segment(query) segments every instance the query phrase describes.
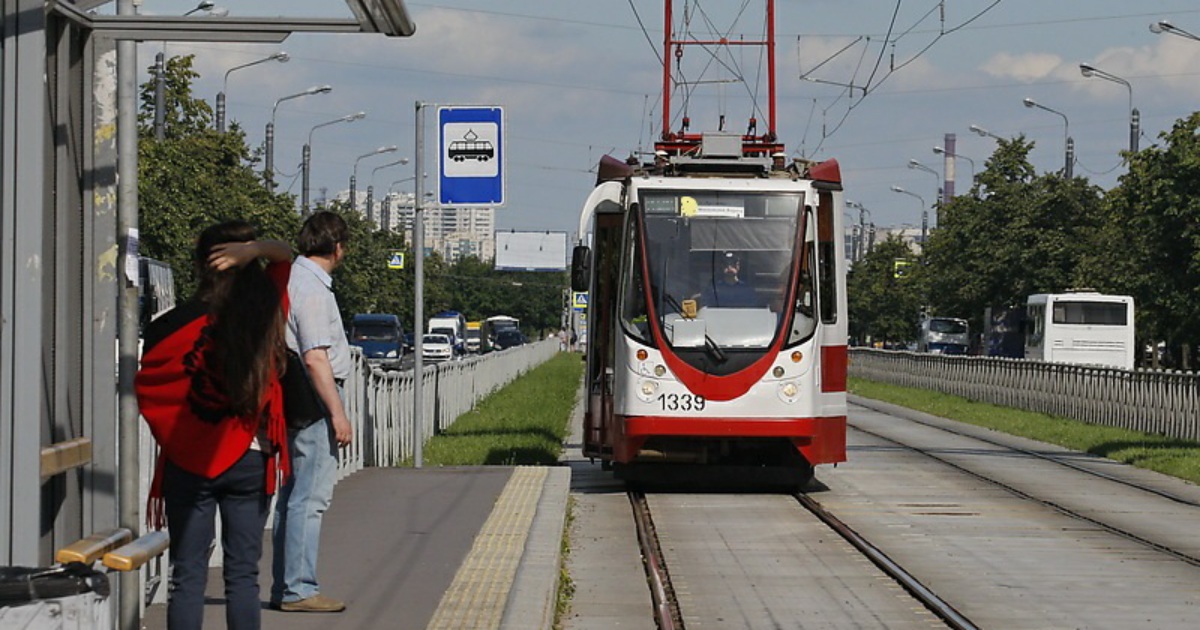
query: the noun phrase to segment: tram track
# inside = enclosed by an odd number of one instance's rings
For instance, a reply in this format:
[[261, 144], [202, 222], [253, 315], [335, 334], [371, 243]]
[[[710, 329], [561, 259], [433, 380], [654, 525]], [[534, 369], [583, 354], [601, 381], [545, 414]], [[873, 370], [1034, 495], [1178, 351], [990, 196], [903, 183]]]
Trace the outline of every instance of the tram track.
[[653, 603], [655, 622], [660, 630], [684, 630], [684, 625], [677, 598], [668, 573], [657, 534], [644, 492], [637, 490], [632, 490], [627, 493], [633, 512], [637, 535]]
[[[1109, 533], [1123, 538], [1193, 566], [1200, 567], [1200, 556], [1179, 550], [1082, 512], [1058, 501], [1045, 498], [955, 462], [938, 454], [937, 449], [915, 446], [858, 425], [851, 424], [854, 430], [936, 461], [974, 479], [993, 485], [1021, 499], [1049, 508], [1069, 517], [1089, 524]], [[998, 440], [991, 440], [977, 435], [904, 416], [905, 420], [956, 436], [979, 441], [992, 446], [1039, 459], [1070, 470], [1183, 505], [1191, 507], [1200, 507], [1200, 503], [1159, 489], [1103, 473], [1035, 451], [1014, 446]]]
[[[911, 573], [888, 556], [864, 536], [831, 513], [817, 501], [805, 493], [788, 495], [827, 529], [845, 541], [859, 554], [885, 574], [918, 603], [947, 626], [956, 630], [976, 630], [980, 627], [922, 583]], [[627, 494], [632, 508], [638, 540], [651, 596], [656, 625], [661, 630], [683, 630], [684, 619], [659, 538], [647, 496], [641, 490], [629, 490]], [[781, 495], [760, 495], [773, 499]], [[795, 562], [804, 562], [805, 558], [796, 558]]]

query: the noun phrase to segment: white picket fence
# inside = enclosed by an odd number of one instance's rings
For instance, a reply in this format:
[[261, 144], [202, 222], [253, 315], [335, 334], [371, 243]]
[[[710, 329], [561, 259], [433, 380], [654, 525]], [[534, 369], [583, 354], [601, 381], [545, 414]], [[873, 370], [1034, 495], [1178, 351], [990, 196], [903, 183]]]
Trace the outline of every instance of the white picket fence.
[[851, 376], [908, 387], [931, 390], [987, 403], [1056, 415], [1090, 423], [1155, 434], [1191, 441], [1200, 441], [1200, 374], [1188, 372], [1124, 369], [1051, 363], [1029, 360], [963, 356], [953, 356], [851, 347], [849, 371]]

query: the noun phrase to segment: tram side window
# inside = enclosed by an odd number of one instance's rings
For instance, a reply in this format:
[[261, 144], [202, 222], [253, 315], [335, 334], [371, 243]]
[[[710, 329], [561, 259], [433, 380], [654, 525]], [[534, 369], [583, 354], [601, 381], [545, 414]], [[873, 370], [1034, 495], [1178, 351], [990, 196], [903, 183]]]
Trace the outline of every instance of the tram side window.
[[829, 192], [820, 192], [818, 198], [817, 218], [818, 238], [817, 248], [818, 260], [818, 286], [819, 298], [818, 302], [822, 323], [831, 324], [837, 322], [837, 283], [838, 271], [837, 267], [833, 197]]
[[645, 282], [642, 270], [642, 255], [638, 244], [637, 224], [634, 218], [635, 212], [629, 212], [630, 220], [626, 227], [629, 237], [627, 238], [628, 248], [624, 255], [621, 284], [624, 290], [622, 309], [622, 318], [628, 330], [641, 340], [648, 343], [650, 339], [647, 306], [645, 298]]

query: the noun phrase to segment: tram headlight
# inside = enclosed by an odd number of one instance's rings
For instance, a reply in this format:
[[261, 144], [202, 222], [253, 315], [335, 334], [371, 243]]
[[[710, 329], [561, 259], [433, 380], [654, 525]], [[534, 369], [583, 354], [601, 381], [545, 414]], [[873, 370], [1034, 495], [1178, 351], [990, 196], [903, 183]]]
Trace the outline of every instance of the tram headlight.
[[659, 386], [658, 382], [651, 380], [640, 380], [638, 384], [638, 393], [640, 398], [645, 402], [652, 402], [658, 392]]
[[784, 368], [781, 366], [775, 366], [772, 373], [775, 378], [782, 378], [785, 372]]
[[653, 372], [656, 377], [662, 377], [666, 374], [666, 369], [662, 364], [658, 364], [653, 367]]
[[780, 384], [778, 388], [778, 394], [781, 400], [787, 403], [792, 403], [796, 402], [799, 392], [799, 388], [796, 382], [792, 381], [787, 381]]

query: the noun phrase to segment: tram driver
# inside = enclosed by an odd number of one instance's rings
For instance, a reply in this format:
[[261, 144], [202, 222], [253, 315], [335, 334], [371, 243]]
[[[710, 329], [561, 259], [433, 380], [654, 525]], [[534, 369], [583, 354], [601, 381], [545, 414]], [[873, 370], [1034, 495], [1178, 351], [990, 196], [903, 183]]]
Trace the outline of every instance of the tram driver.
[[737, 252], [726, 251], [719, 255], [719, 266], [720, 272], [716, 273], [701, 295], [701, 304], [708, 307], [739, 308], [750, 308], [762, 306], [762, 302], [753, 286], [743, 280], [741, 274], [741, 256]]

